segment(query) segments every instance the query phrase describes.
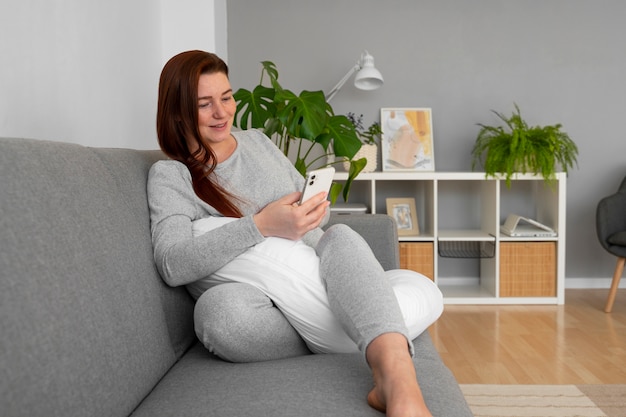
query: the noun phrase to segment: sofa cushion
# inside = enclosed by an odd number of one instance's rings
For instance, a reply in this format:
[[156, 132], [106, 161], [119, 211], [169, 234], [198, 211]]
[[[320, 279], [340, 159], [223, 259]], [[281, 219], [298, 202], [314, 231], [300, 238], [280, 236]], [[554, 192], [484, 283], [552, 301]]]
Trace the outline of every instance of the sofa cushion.
[[145, 187], [148, 168], [157, 159], [163, 157], [160, 153], [123, 150], [96, 150], [77, 145], [20, 139], [0, 139], [0, 247], [0, 270], [2, 286], [0, 293], [0, 329], [2, 333], [0, 395], [4, 415], [127, 416], [194, 341], [191, 298], [182, 290], [173, 290], [164, 285], [157, 272], [153, 261]]
[[[373, 388], [371, 373], [360, 354], [318, 354], [274, 361], [242, 364], [229, 363], [219, 360], [199, 345], [191, 350], [171, 371], [134, 413], [132, 417], [155, 417], [181, 415], [178, 411], [181, 403], [185, 404], [185, 417], [240, 417], [277, 416], [320, 417], [381, 416], [382, 414], [369, 407], [366, 401], [367, 393]], [[453, 376], [443, 364], [426, 332], [415, 340], [416, 354], [414, 361], [419, 379], [421, 374], [428, 382], [420, 385], [426, 401], [434, 416], [468, 417], [472, 415]]]

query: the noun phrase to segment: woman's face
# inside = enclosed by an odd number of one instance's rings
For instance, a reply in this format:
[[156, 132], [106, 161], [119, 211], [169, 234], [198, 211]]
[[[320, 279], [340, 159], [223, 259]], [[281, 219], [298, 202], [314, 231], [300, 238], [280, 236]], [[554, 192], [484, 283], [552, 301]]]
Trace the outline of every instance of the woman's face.
[[203, 142], [213, 149], [217, 149], [231, 139], [231, 130], [236, 109], [236, 104], [228, 77], [223, 73], [201, 74], [198, 83], [198, 117], [199, 131]]

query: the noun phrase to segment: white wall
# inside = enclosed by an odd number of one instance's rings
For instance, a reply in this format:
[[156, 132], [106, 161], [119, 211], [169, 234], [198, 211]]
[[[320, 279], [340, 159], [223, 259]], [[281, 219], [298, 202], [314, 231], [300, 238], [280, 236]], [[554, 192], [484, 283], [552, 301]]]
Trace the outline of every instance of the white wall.
[[158, 2], [151, 0], [107, 0], [0, 0], [0, 136], [21, 137], [72, 142], [90, 146], [147, 149], [156, 148], [155, 119], [158, 78], [163, 64], [172, 55], [186, 49], [226, 50], [226, 29], [225, 0], [162, 0]]
[[214, 52], [224, 59], [227, 59], [226, 30], [226, 0], [161, 0], [162, 27], [161, 36], [163, 63], [176, 54], [184, 50], [197, 49]]

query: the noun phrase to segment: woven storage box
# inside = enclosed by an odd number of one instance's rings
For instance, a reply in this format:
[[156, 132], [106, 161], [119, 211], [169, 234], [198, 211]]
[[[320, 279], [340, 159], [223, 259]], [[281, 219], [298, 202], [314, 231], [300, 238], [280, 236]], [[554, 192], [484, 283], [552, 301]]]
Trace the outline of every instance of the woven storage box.
[[501, 242], [500, 247], [500, 297], [551, 297], [556, 295], [556, 242]]
[[418, 272], [433, 280], [434, 278], [433, 243], [429, 242], [399, 242], [400, 260], [400, 267]]

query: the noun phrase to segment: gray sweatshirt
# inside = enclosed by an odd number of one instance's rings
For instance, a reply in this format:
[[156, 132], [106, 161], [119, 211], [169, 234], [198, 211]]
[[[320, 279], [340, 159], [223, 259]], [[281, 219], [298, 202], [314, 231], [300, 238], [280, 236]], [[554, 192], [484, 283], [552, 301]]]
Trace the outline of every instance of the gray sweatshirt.
[[[193, 190], [191, 176], [186, 166], [178, 161], [166, 160], [155, 163], [150, 169], [147, 187], [154, 255], [158, 270], [168, 285], [175, 286], [184, 285], [205, 277], [218, 270], [231, 260], [264, 239], [251, 217], [268, 204], [288, 194], [302, 189], [304, 180], [291, 163], [267, 136], [256, 129], [232, 133], [237, 141], [237, 148], [229, 158], [218, 165], [213, 174], [224, 188], [244, 201], [243, 206], [239, 207], [245, 217], [224, 225], [210, 232], [194, 238], [192, 234], [192, 222], [197, 219], [222, 215], [198, 197]], [[322, 234], [321, 228], [308, 233], [303, 240], [309, 244], [316, 242]]]

